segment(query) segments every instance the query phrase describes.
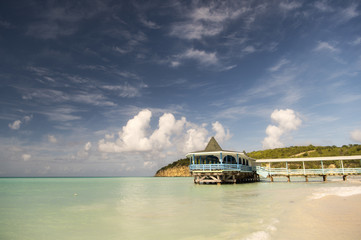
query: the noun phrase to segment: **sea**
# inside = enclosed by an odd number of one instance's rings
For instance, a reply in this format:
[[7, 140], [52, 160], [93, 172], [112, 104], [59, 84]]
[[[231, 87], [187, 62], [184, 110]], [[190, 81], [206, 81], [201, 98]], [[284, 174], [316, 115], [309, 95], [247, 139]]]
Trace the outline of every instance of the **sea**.
[[322, 182], [322, 178], [306, 182], [302, 179], [291, 179], [291, 183], [282, 178], [272, 183], [265, 180], [255, 183], [220, 185], [195, 185], [192, 178], [121, 177], [112, 178], [0, 178], [0, 240], [82, 239], [107, 240], [149, 239], [153, 240], [172, 239], [192, 240], [235, 239], [261, 240], [276, 239], [361, 239], [361, 178], [350, 177], [344, 182], [341, 177], [329, 178], [327, 182]]

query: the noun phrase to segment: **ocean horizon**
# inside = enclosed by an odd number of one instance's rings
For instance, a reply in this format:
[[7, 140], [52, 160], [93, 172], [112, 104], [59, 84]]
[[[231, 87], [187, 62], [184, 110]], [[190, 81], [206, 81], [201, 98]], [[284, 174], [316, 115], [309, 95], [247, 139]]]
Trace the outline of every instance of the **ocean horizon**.
[[322, 238], [335, 239], [359, 239], [361, 235], [360, 225], [361, 178], [352, 176], [345, 182], [338, 177], [331, 178], [326, 182], [314, 179], [307, 183], [298, 178], [289, 183], [280, 178], [273, 183], [265, 181], [256, 183], [217, 185], [195, 185], [192, 178], [125, 177], [33, 177], [31, 178], [0, 178], [0, 239], [187, 239], [306, 239], [318, 239]]

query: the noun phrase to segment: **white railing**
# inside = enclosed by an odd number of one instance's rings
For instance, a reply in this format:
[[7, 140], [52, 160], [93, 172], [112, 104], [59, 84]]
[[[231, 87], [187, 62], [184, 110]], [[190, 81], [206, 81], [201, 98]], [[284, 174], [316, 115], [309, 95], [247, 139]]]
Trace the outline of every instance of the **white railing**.
[[191, 164], [189, 167], [190, 171], [220, 171], [218, 170], [227, 171], [246, 171], [250, 172], [252, 171], [256, 171], [256, 169], [255, 167], [247, 166], [239, 164]]
[[297, 169], [277, 168], [271, 168], [257, 167], [257, 172], [263, 176], [263, 175], [267, 173], [269, 175], [319, 175], [344, 174], [361, 174], [361, 168], [334, 168], [314, 169]]

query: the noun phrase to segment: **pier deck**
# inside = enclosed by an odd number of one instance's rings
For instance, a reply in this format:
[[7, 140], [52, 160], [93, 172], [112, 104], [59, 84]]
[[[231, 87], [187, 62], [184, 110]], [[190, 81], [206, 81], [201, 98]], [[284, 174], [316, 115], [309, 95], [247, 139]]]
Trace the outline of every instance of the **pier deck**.
[[255, 167], [241, 165], [239, 164], [193, 164], [189, 166], [189, 167], [194, 178], [194, 183], [200, 184], [209, 183], [235, 183], [254, 182], [259, 181], [259, 176], [256, 171]]
[[[305, 180], [308, 181], [308, 177], [314, 177], [319, 176], [323, 178], [323, 182], [327, 180], [327, 176], [342, 176], [344, 181], [347, 180], [347, 176], [352, 175], [361, 175], [361, 168], [350, 168], [344, 167], [344, 161], [355, 160], [359, 160], [361, 165], [361, 156], [346, 156], [324, 157], [302, 158], [294, 158], [272, 159], [260, 159], [256, 160], [257, 164], [265, 163], [268, 164], [268, 167], [257, 166], [257, 173], [264, 177], [269, 177], [273, 183], [274, 177], [287, 177], [289, 182], [291, 176], [301, 176], [305, 177]], [[340, 168], [325, 168], [323, 163], [328, 161], [339, 161]], [[305, 166], [305, 162], [320, 162], [321, 168], [317, 169], [307, 169]], [[288, 163], [292, 163], [294, 162], [302, 163], [303, 169], [291, 169], [288, 167]], [[281, 163], [285, 163], [286, 167], [284, 168], [271, 168], [272, 164], [277, 163]]]

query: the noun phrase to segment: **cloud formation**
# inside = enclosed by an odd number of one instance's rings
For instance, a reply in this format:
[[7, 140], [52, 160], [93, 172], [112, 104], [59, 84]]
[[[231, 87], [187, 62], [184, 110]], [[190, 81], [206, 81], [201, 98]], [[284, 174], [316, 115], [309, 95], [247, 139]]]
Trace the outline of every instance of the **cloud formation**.
[[184, 53], [176, 56], [176, 60], [174, 60], [171, 62], [171, 66], [174, 67], [176, 67], [181, 63], [180, 60], [193, 60], [197, 61], [201, 64], [205, 66], [213, 65], [217, 65], [218, 64], [218, 60], [217, 56], [215, 52], [207, 52], [202, 50], [192, 49], [194, 48], [186, 50]]
[[31, 156], [30, 154], [22, 154], [22, 157], [23, 161], [27, 161], [30, 160]]
[[34, 117], [31, 115], [30, 116], [26, 116], [21, 120], [16, 120], [12, 123], [9, 123], [8, 126], [10, 129], [15, 130], [19, 130], [22, 124], [27, 123], [30, 121], [32, 121], [30, 120]]
[[315, 51], [324, 51], [333, 52], [337, 52], [340, 50], [338, 49], [331, 44], [327, 42], [320, 41], [314, 50]]
[[267, 137], [265, 137], [262, 143], [264, 149], [270, 149], [282, 147], [285, 145], [281, 140], [281, 138], [284, 134], [288, 133], [293, 130], [297, 130], [300, 125], [302, 124], [302, 120], [298, 117], [296, 112], [291, 109], [280, 110], [276, 109], [271, 115], [272, 121], [278, 125], [268, 125], [266, 131]]
[[9, 129], [10, 128], [13, 130], [18, 130], [20, 127], [22, 122], [20, 121], [22, 120], [16, 120], [12, 123], [9, 123], [8, 127], [9, 125]]
[[53, 135], [48, 135], [48, 141], [51, 143], [57, 143], [57, 140], [55, 136]]
[[178, 22], [173, 25], [172, 29], [170, 34], [177, 37], [190, 40], [196, 39], [198, 40], [204, 37], [209, 37], [217, 35], [222, 32], [227, 22], [228, 21], [236, 19], [243, 13], [248, 9], [238, 6], [232, 6], [226, 2], [213, 2], [206, 6], [195, 7], [190, 11], [187, 9], [182, 11], [189, 12], [184, 21]]
[[[152, 131], [151, 130], [150, 124], [152, 113], [149, 109], [144, 109], [131, 119], [127, 123], [118, 134], [118, 138], [114, 139], [106, 137], [98, 142], [98, 151], [112, 153], [127, 152], [137, 153], [146, 152], [151, 152], [155, 154], [160, 154], [166, 152], [173, 151], [183, 154], [189, 151], [203, 149], [210, 137], [207, 129], [206, 128], [207, 124], [198, 125], [187, 121], [185, 116], [178, 120], [170, 113], [164, 113], [159, 119], [158, 124], [158, 128]], [[231, 136], [228, 129], [226, 131], [220, 122], [218, 121], [212, 124], [217, 140], [221, 142], [228, 140]]]
[[351, 140], [353, 140], [353, 141], [361, 143], [361, 130], [355, 129], [357, 130], [352, 131], [350, 134]]
[[232, 137], [228, 129], [226, 131], [224, 128], [217, 120], [216, 122], [212, 124], [212, 128], [216, 133], [215, 137], [217, 140], [218, 141], [223, 142], [228, 140]]

